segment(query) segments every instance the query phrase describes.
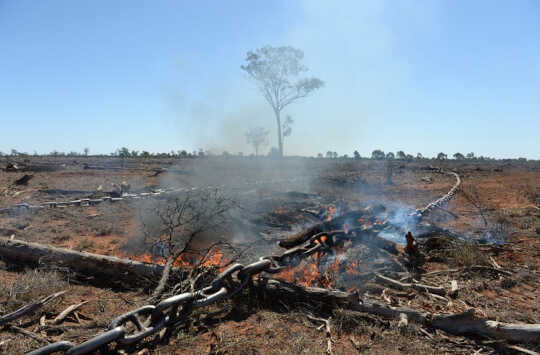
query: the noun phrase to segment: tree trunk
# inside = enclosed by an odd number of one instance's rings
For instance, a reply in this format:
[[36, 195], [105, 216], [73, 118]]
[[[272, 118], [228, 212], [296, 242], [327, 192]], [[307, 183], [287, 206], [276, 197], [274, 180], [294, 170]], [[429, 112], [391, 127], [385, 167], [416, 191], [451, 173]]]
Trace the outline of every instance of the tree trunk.
[[280, 157], [283, 157], [283, 146], [281, 121], [280, 116], [280, 111], [276, 109], [275, 108], [275, 112], [277, 124], [278, 142], [279, 153]]

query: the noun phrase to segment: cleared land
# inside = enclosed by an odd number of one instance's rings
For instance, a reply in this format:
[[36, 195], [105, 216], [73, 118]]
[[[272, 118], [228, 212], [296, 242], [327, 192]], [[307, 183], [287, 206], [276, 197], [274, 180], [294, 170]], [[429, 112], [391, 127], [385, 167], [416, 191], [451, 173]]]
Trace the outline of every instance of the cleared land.
[[[482, 318], [508, 323], [540, 323], [540, 164], [531, 162], [377, 161], [363, 160], [287, 158], [283, 161], [243, 158], [167, 159], [138, 159], [88, 158], [43, 158], [15, 159], [16, 171], [0, 171], [0, 210], [22, 203], [36, 206], [46, 202], [101, 198], [116, 194], [123, 181], [130, 184], [130, 193], [155, 193], [163, 190], [213, 186], [225, 190], [241, 207], [234, 215], [236, 228], [218, 236], [244, 251], [239, 260], [244, 263], [258, 260], [259, 256], [283, 252], [275, 243], [326, 219], [335, 218], [344, 213], [382, 205], [393, 216], [404, 216], [445, 194], [456, 181], [453, 177], [429, 170], [433, 166], [457, 172], [463, 181], [460, 191], [444, 209], [436, 210], [426, 218], [426, 222], [452, 233], [433, 233], [417, 240], [422, 261], [412, 260], [401, 245], [397, 255], [390, 256], [371, 247], [343, 247], [334, 259], [308, 258], [295, 268], [272, 276], [296, 284], [358, 292], [361, 297], [377, 300], [389, 306], [405, 306], [434, 314], [456, 314], [473, 308]], [[322, 323], [310, 320], [306, 313], [329, 319], [334, 354], [369, 353], [387, 353], [515, 352], [514, 345], [540, 352], [539, 343], [513, 343], [475, 336], [457, 336], [409, 321], [407, 326], [372, 314], [317, 304], [308, 305], [285, 298], [276, 300], [253, 286], [229, 300], [212, 305], [208, 311], [227, 310], [216, 318], [207, 319], [197, 312], [190, 323], [176, 327], [168, 341], [143, 341], [125, 349], [130, 353], [170, 353], [255, 354], [324, 353], [328, 350], [325, 332], [317, 329]], [[0, 263], [0, 317], [29, 303], [64, 289], [68, 292], [32, 313], [0, 328], [0, 351], [17, 354], [43, 346], [47, 342], [66, 340], [78, 344], [107, 329], [110, 320], [125, 312], [146, 304], [152, 289], [146, 283], [122, 282], [94, 278], [50, 261], [37, 267], [11, 261]], [[0, 216], [0, 236], [85, 252], [163, 263], [159, 257], [148, 258], [149, 252], [138, 243], [141, 237], [140, 211], [145, 199], [127, 198], [120, 202], [105, 202], [90, 206], [70, 206], [26, 211], [5, 210]], [[395, 279], [403, 275], [402, 285], [416, 283], [395, 265], [402, 264], [419, 283], [446, 289], [442, 297], [418, 288], [392, 285], [376, 275], [384, 271]], [[54, 321], [67, 307], [84, 303], [60, 322]], [[24, 185], [14, 183], [26, 174], [32, 176]], [[457, 294], [450, 296], [453, 280], [458, 288]], [[404, 240], [404, 235], [393, 233], [394, 240]], [[36, 337], [23, 334], [20, 329], [33, 333]]]

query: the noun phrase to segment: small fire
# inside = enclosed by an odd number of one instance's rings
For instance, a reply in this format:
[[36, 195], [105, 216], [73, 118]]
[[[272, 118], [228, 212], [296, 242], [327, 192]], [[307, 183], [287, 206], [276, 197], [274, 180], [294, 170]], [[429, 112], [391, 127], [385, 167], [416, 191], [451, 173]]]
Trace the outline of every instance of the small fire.
[[130, 259], [141, 262], [146, 263], [150, 263], [155, 264], [164, 265], [166, 261], [166, 259], [162, 257], [156, 257], [149, 253], [145, 253], [143, 254], [130, 257]]
[[[210, 266], [215, 266], [221, 269], [224, 261], [224, 256], [222, 252], [218, 250], [213, 250], [206, 256], [204, 260], [200, 261], [200, 256], [195, 254], [185, 254], [181, 255], [174, 261], [173, 266], [187, 268], [191, 268], [197, 265], [209, 267]], [[137, 255], [130, 258], [133, 260], [139, 261], [141, 262], [162, 265], [166, 264], [166, 258], [162, 257], [156, 257], [149, 253], [143, 253], [145, 254]]]
[[[326, 288], [336, 287], [342, 271], [346, 274], [353, 277], [359, 275], [358, 266], [358, 261], [347, 261], [345, 252], [350, 246], [351, 242], [350, 240], [341, 245], [332, 245], [334, 256], [328, 261], [324, 261], [320, 258], [322, 254], [316, 253], [310, 257], [303, 260], [295, 267], [285, 269], [276, 275], [277, 278], [287, 282], [295, 283], [304, 286], [314, 286]], [[319, 239], [314, 241], [317, 244], [328, 242], [328, 235], [322, 235]], [[343, 229], [347, 235], [351, 228], [350, 222], [344, 222]]]
[[[323, 243], [325, 243], [327, 240], [328, 239], [326, 235], [324, 235], [320, 237], [320, 241]], [[319, 240], [317, 240], [313, 241], [317, 244], [320, 244]]]
[[313, 286], [320, 277], [316, 264], [311, 262], [305, 262], [303, 261], [296, 267], [286, 269], [276, 274], [276, 278], [280, 279], [287, 282], [294, 283], [304, 286]]
[[358, 269], [357, 271], [357, 266], [358, 266], [357, 262], [352, 262], [348, 268], [346, 269], [346, 273], [349, 275], [354, 276], [359, 274]]
[[318, 267], [318, 263], [320, 256], [315, 253], [312, 257], [304, 260], [297, 266], [292, 268], [287, 268], [276, 275], [277, 278], [287, 282], [295, 283], [304, 286], [314, 286], [326, 288], [332, 288], [339, 275], [340, 265], [340, 261], [339, 257], [336, 257], [331, 264], [326, 267], [324, 271], [320, 272]]

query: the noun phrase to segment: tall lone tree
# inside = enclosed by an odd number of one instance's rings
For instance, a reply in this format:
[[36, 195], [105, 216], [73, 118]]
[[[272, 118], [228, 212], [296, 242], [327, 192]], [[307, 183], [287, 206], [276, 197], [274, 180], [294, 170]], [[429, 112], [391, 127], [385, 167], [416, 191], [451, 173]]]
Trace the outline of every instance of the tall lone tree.
[[323, 81], [317, 78], [309, 78], [301, 77], [301, 74], [308, 71], [307, 67], [300, 63], [304, 56], [303, 51], [289, 46], [277, 47], [266, 46], [252, 51], [248, 51], [246, 58], [246, 64], [241, 66], [241, 69], [247, 72], [252, 79], [256, 82], [264, 97], [273, 109], [277, 124], [278, 142], [280, 156], [283, 156], [283, 129], [281, 119], [281, 113], [284, 108], [298, 99], [306, 97], [314, 91], [320, 88], [324, 85]]

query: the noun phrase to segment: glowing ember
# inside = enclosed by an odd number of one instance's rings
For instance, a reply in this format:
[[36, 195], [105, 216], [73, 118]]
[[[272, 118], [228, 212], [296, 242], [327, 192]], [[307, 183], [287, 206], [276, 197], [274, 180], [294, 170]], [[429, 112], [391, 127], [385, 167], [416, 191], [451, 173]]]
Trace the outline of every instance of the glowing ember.
[[352, 262], [348, 268], [346, 269], [346, 273], [351, 276], [358, 275], [359, 273], [357, 269], [357, 262]]

